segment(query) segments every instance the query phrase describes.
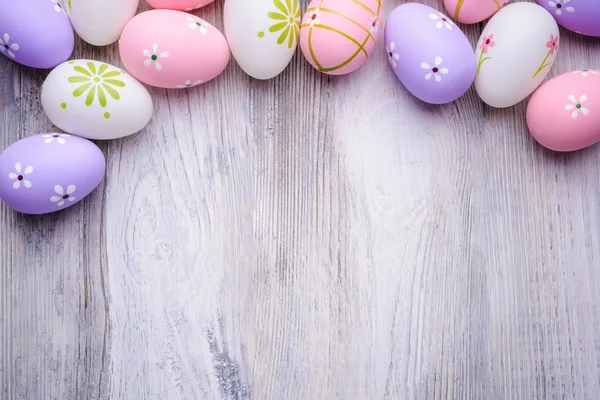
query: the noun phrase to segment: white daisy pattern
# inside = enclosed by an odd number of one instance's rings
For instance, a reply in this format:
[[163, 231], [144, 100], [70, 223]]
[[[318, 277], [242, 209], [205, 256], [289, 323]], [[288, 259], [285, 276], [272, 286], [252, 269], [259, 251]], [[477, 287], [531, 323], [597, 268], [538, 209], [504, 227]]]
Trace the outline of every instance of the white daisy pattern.
[[197, 6], [189, 8], [185, 8], [185, 11], [191, 11], [199, 8], [204, 6], [204, 4], [202, 3], [198, 4]]
[[164, 51], [159, 54], [158, 49], [159, 45], [155, 42], [152, 46], [152, 53], [148, 50], [143, 50], [143, 55], [149, 59], [144, 61], [144, 65], [147, 67], [153, 64], [154, 62], [156, 71], [161, 71], [163, 68], [162, 64], [159, 61], [159, 59], [163, 59], [169, 57], [169, 51]]
[[202, 20], [199, 18], [194, 16], [190, 16], [186, 19], [191, 22], [188, 25], [189, 28], [193, 30], [198, 30], [202, 35], [206, 35], [207, 31], [204, 25]]
[[318, 6], [313, 12], [308, 15], [305, 23], [308, 23], [311, 28], [320, 23], [320, 9]]
[[424, 76], [425, 80], [430, 80], [433, 76], [436, 82], [442, 82], [442, 75], [449, 74], [449, 69], [441, 67], [443, 61], [442, 57], [437, 56], [434, 60], [433, 66], [426, 62], [421, 62], [421, 68], [429, 72]]
[[178, 88], [187, 88], [196, 86], [202, 83], [204, 82], [202, 80], [198, 80], [194, 82], [190, 81], [192, 80], [186, 80], [184, 84], [175, 86]]
[[50, 0], [51, 3], [54, 3], [54, 9], [55, 11], [60, 13], [61, 12], [66, 15], [67, 15], [60, 1], [61, 0]]
[[55, 185], [54, 190], [57, 195], [50, 198], [50, 202], [57, 203], [58, 208], [64, 205], [66, 201], [72, 202], [76, 200], [76, 197], [71, 195], [76, 191], [76, 185], [69, 185], [66, 190], [60, 185]]
[[16, 190], [20, 189], [21, 184], [28, 189], [32, 187], [32, 184], [30, 180], [26, 179], [26, 176], [31, 174], [34, 172], [34, 168], [32, 166], [28, 166], [23, 170], [21, 163], [17, 162], [15, 165], [15, 172], [8, 173], [8, 178], [14, 181], [12, 186]]
[[14, 58], [12, 59], [16, 58], [14, 51], [18, 51], [21, 47], [16, 43], [10, 43], [10, 36], [8, 33], [4, 33], [3, 37], [1, 38], [0, 39], [0, 52], [5, 53], [7, 53], [9, 57]]
[[577, 119], [580, 112], [584, 116], [589, 115], [589, 110], [585, 107], [583, 105], [588, 99], [586, 94], [582, 94], [578, 101], [575, 96], [571, 94], [567, 97], [571, 103], [565, 106], [565, 110], [570, 111], [572, 110], [571, 117], [573, 119]]
[[443, 28], [444, 27], [449, 30], [453, 30], [454, 22], [444, 15], [440, 13], [437, 14], [431, 13], [428, 16], [430, 19], [436, 21], [435, 26], [439, 29]]
[[392, 65], [395, 69], [397, 65], [396, 61], [399, 60], [399, 54], [394, 52], [394, 51], [396, 47], [395, 42], [390, 42], [390, 44], [386, 46], [386, 51], [388, 55], [388, 59], [391, 65]]
[[585, 77], [589, 76], [590, 74], [594, 75], [598, 75], [598, 73], [597, 71], [584, 69], [585, 70], [582, 70], [574, 71], [573, 74], [580, 74]]
[[45, 134], [41, 136], [44, 138], [44, 143], [49, 144], [55, 142], [62, 145], [66, 143], [66, 138], [70, 137], [72, 135], [66, 134]]
[[570, 3], [571, 0], [555, 0], [553, 1], [548, 1], [548, 5], [551, 7], [555, 9], [555, 11], [554, 11], [556, 15], [561, 16], [563, 12], [564, 11], [572, 13], [576, 10], [573, 7], [569, 6], [564, 6], [569, 3]]
[[367, 25], [371, 34], [375, 34], [379, 31], [380, 25], [380, 20], [378, 15], [374, 15], [369, 21]]

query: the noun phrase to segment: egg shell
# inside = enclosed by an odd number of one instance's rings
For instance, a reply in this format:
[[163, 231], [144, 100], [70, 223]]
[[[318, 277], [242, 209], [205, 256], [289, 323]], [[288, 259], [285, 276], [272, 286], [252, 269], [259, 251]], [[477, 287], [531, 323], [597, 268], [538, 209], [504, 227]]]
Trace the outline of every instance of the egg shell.
[[91, 139], [104, 140], [119, 138], [134, 134], [144, 128], [149, 122], [153, 113], [153, 103], [150, 95], [144, 86], [121, 69], [106, 63], [90, 60], [72, 60], [60, 65], [50, 72], [42, 86], [41, 93], [41, 100], [44, 111], [54, 125], [66, 132]]
[[522, 2], [507, 5], [492, 17], [484, 29], [476, 47], [476, 57], [478, 72], [475, 81], [475, 88], [481, 99], [490, 106], [500, 108], [510, 107], [520, 102], [530, 95], [544, 80], [550, 71], [558, 52], [559, 30], [555, 20], [545, 9], [533, 3]]
[[551, 150], [562, 152], [576, 151], [593, 145], [600, 142], [600, 70], [581, 70], [567, 73], [558, 76], [545, 83], [532, 95], [527, 108], [527, 123], [532, 136], [543, 146]]
[[216, 28], [207, 22], [188, 13], [170, 10], [150, 10], [137, 15], [126, 26], [119, 42], [120, 55], [125, 69], [138, 80], [151, 86], [166, 88], [185, 88], [195, 86], [210, 81], [222, 73], [229, 62], [230, 52], [228, 44], [223, 34]]
[[384, 18], [382, 0], [313, 0], [309, 5], [301, 22], [300, 37], [300, 47], [305, 57], [312, 66], [321, 72], [332, 75], [341, 75], [351, 73], [364, 65], [374, 48], [381, 32]]
[[95, 189], [103, 179], [105, 172], [105, 159], [100, 149], [92, 141], [66, 134], [48, 133], [27, 137], [12, 144], [0, 154], [0, 197], [6, 205], [18, 212], [26, 214], [46, 214], [62, 210], [80, 202]]
[[215, 0], [205, 0], [201, 2], [198, 0], [146, 0], [149, 6], [156, 9], [167, 9], [183, 11], [191, 11], [205, 6], [212, 3]]
[[44, 69], [52, 68], [65, 61], [71, 56], [74, 46], [74, 33], [70, 22], [59, 0], [25, 0], [11, 1], [1, 0], [0, 5], [0, 51], [3, 55], [16, 62], [29, 67]]
[[124, 27], [131, 18], [136, 14], [140, 0], [63, 0], [64, 7], [66, 8], [73, 26], [78, 35], [85, 41], [90, 44], [97, 46], [104, 46], [112, 44], [118, 40]]
[[461, 23], [469, 24], [473, 24], [481, 22], [489, 18], [511, 1], [501, 0], [444, 0], [445, 7], [450, 16]]
[[596, 0], [556, 0], [552, 1], [546, 0], [537, 0], [538, 4], [548, 10], [556, 20], [558, 24], [571, 31], [588, 36], [596, 37], [600, 37], [600, 1]]
[[464, 95], [473, 83], [476, 71], [473, 48], [464, 33], [445, 15], [426, 5], [414, 3], [407, 3], [397, 7], [388, 16], [385, 28], [384, 37], [388, 59], [397, 77], [410, 93], [425, 102], [433, 104], [443, 104], [451, 102]]
[[249, 75], [257, 79], [270, 79], [280, 74], [289, 64], [296, 50], [299, 36], [301, 12], [298, 0], [281, 1], [277, 0], [255, 0], [251, 3], [246, 0], [226, 0], [224, 8], [224, 30], [233, 56], [242, 69]]

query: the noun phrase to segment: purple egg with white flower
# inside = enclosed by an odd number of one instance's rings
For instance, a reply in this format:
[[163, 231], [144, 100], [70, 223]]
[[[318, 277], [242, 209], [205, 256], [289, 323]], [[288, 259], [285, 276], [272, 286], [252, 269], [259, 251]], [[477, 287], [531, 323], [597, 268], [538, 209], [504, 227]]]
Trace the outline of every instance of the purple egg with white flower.
[[34, 68], [49, 69], [54, 67], [69, 59], [73, 51], [74, 45], [74, 33], [69, 19], [62, 5], [60, 0], [20, 0], [16, 1], [0, 0], [0, 53], [12, 60], [23, 65]]
[[474, 59], [474, 50], [466, 36], [450, 18], [436, 10], [423, 4], [409, 3], [398, 6], [388, 16], [384, 32], [386, 50], [390, 64], [397, 77], [410, 93], [424, 102], [432, 104], [445, 104], [456, 100], [464, 95], [473, 83], [476, 75], [476, 63]]
[[104, 155], [96, 145], [87, 139], [67, 134], [55, 133], [46, 133], [25, 138], [12, 144], [0, 154], [0, 199], [13, 210], [25, 214], [47, 214], [62, 210], [78, 203], [93, 191], [103, 179], [106, 165]]
[[551, 13], [557, 23], [566, 29], [583, 35], [595, 37], [600, 37], [600, 0], [537, 0], [537, 3]]

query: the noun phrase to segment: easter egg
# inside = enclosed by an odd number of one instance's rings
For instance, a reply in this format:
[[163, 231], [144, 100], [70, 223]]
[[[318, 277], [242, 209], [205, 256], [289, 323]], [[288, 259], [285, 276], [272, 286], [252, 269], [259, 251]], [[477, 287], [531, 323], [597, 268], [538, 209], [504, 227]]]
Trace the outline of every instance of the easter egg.
[[107, 63], [90, 60], [73, 60], [62, 64], [50, 72], [42, 86], [41, 93], [41, 102], [45, 113], [54, 125], [66, 132], [91, 139], [99, 140], [116, 139], [136, 133], [145, 127], [152, 117], [153, 105], [150, 95], [144, 86], [124, 71]]
[[555, 20], [545, 9], [533, 3], [520, 2], [505, 6], [493, 16], [484, 28], [476, 47], [477, 74], [475, 80], [475, 88], [482, 101], [493, 107], [502, 108], [513, 106], [526, 98], [542, 83], [552, 67], [558, 51], [559, 39], [559, 30]]
[[1, 0], [0, 5], [0, 53], [16, 62], [29, 67], [44, 69], [52, 68], [65, 61], [71, 56], [74, 46], [74, 33], [68, 18], [59, 0], [27, 0], [9, 1]]
[[600, 1], [596, 0], [536, 0], [539, 4], [552, 14], [558, 24], [571, 31], [588, 36], [600, 37]]
[[131, 18], [136, 14], [139, 3], [139, 0], [63, 0], [64, 7], [66, 8], [74, 29], [81, 38], [88, 43], [97, 46], [103, 46], [111, 44], [118, 40], [124, 27]]
[[125, 69], [138, 80], [151, 86], [165, 88], [188, 88], [210, 81], [222, 73], [229, 62], [230, 52], [228, 44], [223, 34], [216, 28], [207, 22], [189, 13], [171, 10], [150, 10], [137, 15], [127, 25], [123, 31], [119, 44], [120, 55]]
[[7, 206], [18, 212], [26, 214], [46, 214], [62, 210], [78, 203], [93, 191], [103, 179], [105, 172], [105, 159], [100, 149], [89, 140], [67, 134], [49, 133], [31, 136], [18, 141], [6, 148], [0, 155], [0, 197]]
[[384, 38], [389, 62], [397, 77], [410, 93], [425, 102], [433, 104], [442, 104], [452, 102], [465, 94], [472, 84], [476, 74], [476, 64], [473, 60], [474, 54], [472, 47], [466, 36], [447, 16], [428, 6], [416, 3], [407, 3], [397, 7], [388, 16], [384, 32]]
[[527, 123], [532, 136], [543, 146], [551, 150], [563, 152], [576, 151], [593, 145], [600, 142], [600, 70], [579, 70], [560, 75], [546, 82], [532, 95], [527, 108]]
[[481, 22], [489, 18], [509, 2], [511, 0], [444, 0], [444, 4], [446, 9], [452, 18], [459, 22], [467, 24], [473, 24]]
[[244, 0], [226, 0], [224, 8], [224, 30], [233, 56], [242, 69], [249, 75], [257, 79], [270, 79], [278, 75], [287, 67], [295, 52], [299, 36], [301, 12], [298, 0], [255, 0], [251, 2]]
[[313, 67], [324, 73], [332, 75], [341, 75], [351, 73], [364, 65], [374, 48], [379, 37], [384, 17], [382, 0], [313, 0], [309, 5], [301, 23], [300, 36], [300, 46], [304, 56]]
[[156, 9], [168, 9], [184, 11], [191, 11], [205, 6], [213, 2], [215, 0], [202, 0], [204, 1], [196, 0], [146, 0], [149, 6]]

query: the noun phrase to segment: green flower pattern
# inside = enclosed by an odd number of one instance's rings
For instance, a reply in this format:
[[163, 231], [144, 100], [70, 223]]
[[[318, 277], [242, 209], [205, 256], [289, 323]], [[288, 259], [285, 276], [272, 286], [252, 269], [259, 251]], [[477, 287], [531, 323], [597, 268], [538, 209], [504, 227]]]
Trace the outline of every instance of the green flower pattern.
[[[273, 0], [274, 5], [280, 12], [269, 12], [268, 17], [276, 22], [269, 28], [269, 32], [274, 33], [281, 32], [277, 42], [279, 45], [283, 44], [286, 40], [290, 49], [295, 45], [299, 37], [300, 24], [301, 20], [301, 13], [298, 0], [285, 0], [285, 5], [282, 0]], [[260, 32], [258, 37], [262, 37]]]
[[115, 88], [122, 88], [126, 86], [123, 81], [115, 78], [123, 74], [117, 70], [108, 70], [109, 66], [106, 64], [99, 64], [91, 62], [86, 62], [87, 68], [79, 65], [72, 67], [79, 75], [69, 77], [67, 82], [75, 84], [82, 84], [73, 91], [73, 97], [79, 97], [87, 93], [85, 104], [90, 107], [97, 97], [100, 107], [106, 107], [108, 102], [107, 94], [115, 100], [120, 100], [120, 95]]

